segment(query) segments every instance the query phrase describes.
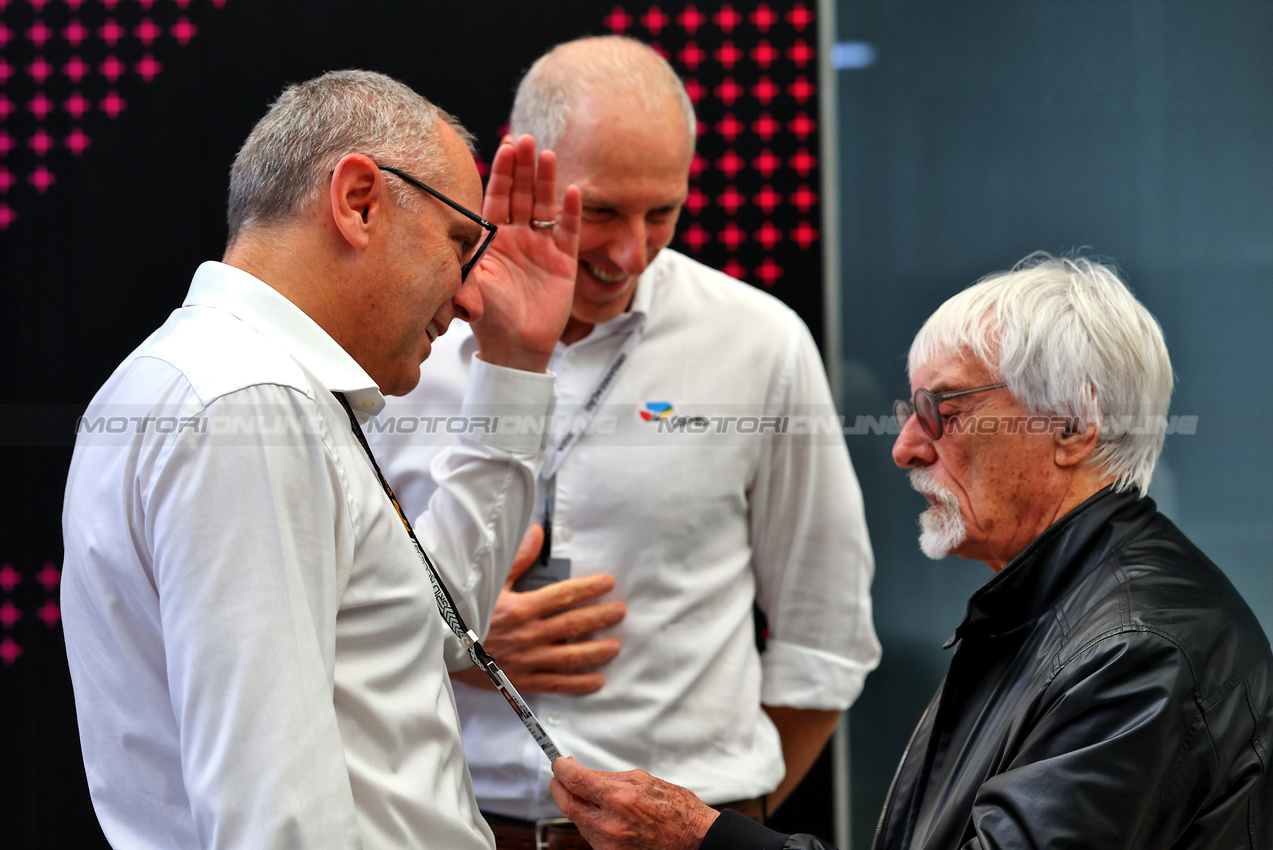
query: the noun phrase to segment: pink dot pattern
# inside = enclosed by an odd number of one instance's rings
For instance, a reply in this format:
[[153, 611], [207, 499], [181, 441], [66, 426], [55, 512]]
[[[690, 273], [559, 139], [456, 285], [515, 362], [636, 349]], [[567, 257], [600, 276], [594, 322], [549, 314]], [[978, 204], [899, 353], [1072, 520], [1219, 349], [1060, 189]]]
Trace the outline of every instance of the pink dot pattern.
[[34, 626], [37, 621], [43, 624], [43, 629], [51, 629], [60, 625], [60, 610], [57, 599], [61, 575], [59, 570], [51, 561], [25, 575], [10, 562], [0, 564], [0, 665], [8, 667], [15, 665], [24, 653], [20, 635]]
[[684, 208], [676, 240], [680, 248], [731, 275], [773, 288], [793, 265], [821, 267], [799, 253], [816, 251], [819, 239], [817, 70], [816, 25], [813, 3], [791, 2], [614, 5], [601, 19], [609, 32], [631, 36], [652, 44], [684, 80], [698, 117], [698, 153], [691, 168], [692, 187]]
[[199, 33], [199, 21], [224, 6], [226, 0], [0, 0], [0, 232], [7, 231], [18, 219], [23, 207], [58, 185], [58, 175], [70, 160], [82, 156], [97, 137], [128, 109], [130, 93], [154, 81], [164, 70], [166, 56], [190, 43]]

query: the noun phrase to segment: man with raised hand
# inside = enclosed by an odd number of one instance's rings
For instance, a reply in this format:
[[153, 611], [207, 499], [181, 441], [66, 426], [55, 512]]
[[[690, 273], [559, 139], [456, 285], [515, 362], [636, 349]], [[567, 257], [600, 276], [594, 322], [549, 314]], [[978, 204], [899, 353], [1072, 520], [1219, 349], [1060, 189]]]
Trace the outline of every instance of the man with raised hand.
[[[200, 265], [183, 305], [124, 361], [94, 398], [83, 420], [135, 422], [122, 436], [89, 427], [78, 439], [65, 496], [63, 615], [88, 782], [100, 824], [113, 846], [134, 848], [491, 847], [493, 840], [472, 796], [443, 649], [447, 635], [429, 575], [357, 435], [384, 407], [384, 393], [407, 393], [418, 381], [421, 363], [454, 317], [472, 322], [480, 348], [469, 377], [467, 403], [508, 402], [548, 415], [553, 405], [553, 378], [543, 373], [569, 313], [579, 221], [578, 191], [556, 192], [554, 158], [523, 137], [496, 156], [485, 201], [467, 132], [450, 116], [396, 80], [364, 71], [342, 71], [287, 88], [253, 130], [236, 157], [230, 179], [229, 242], [222, 262]], [[423, 544], [440, 563], [465, 563], [476, 575], [459, 593], [487, 592], [472, 608], [489, 611], [526, 523], [542, 458], [541, 438], [474, 435], [447, 451], [434, 508], [416, 521]]]
[[[519, 86], [510, 120], [511, 133], [530, 133], [556, 151], [561, 180], [578, 185], [584, 197], [579, 258], [571, 315], [552, 357], [560, 398], [535, 512], [548, 537], [526, 580], [501, 594], [486, 643], [568, 754], [609, 771], [643, 767], [689, 786], [711, 803], [763, 817], [801, 780], [880, 656], [871, 620], [869, 586], [873, 565], [860, 497], [818, 352], [806, 327], [788, 307], [760, 291], [706, 267], [669, 248], [688, 189], [697, 125], [691, 102], [675, 72], [650, 48], [629, 38], [603, 37], [568, 42], [539, 58]], [[550, 767], [480, 676], [462, 673], [457, 696], [477, 796], [503, 847], [533, 841], [536, 823], [560, 815], [549, 791]], [[397, 422], [450, 423], [480, 341], [458, 333], [441, 342], [435, 354], [442, 368], [431, 370], [416, 391], [390, 405]], [[379, 434], [377, 452], [409, 512], [423, 509], [445, 469], [433, 456], [449, 441], [420, 427], [412, 434]], [[760, 425], [803, 419], [836, 423], [828, 435]], [[769, 621], [765, 651], [758, 651], [753, 611], [757, 604]]]

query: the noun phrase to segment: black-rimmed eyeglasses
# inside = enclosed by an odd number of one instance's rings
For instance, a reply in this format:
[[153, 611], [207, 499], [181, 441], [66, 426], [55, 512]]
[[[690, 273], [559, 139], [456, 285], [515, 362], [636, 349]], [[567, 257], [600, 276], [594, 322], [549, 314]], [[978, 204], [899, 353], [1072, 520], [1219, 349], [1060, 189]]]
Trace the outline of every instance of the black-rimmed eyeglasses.
[[944, 432], [944, 417], [940, 410], [940, 402], [968, 395], [1006, 387], [1006, 383], [1001, 382], [990, 385], [946, 392], [934, 393], [924, 388], [916, 389], [911, 400], [900, 399], [895, 401], [893, 407], [894, 415], [899, 429], [903, 429], [912, 414], [917, 415], [921, 426], [927, 435], [934, 440], [940, 440]]
[[487, 249], [496, 234], [497, 226], [479, 216], [420, 181], [395, 167], [377, 164], [381, 170], [393, 174], [424, 191], [468, 218], [477, 223], [487, 231], [487, 235], [474, 254], [461, 268], [461, 282], [465, 280], [473, 266], [477, 263]]

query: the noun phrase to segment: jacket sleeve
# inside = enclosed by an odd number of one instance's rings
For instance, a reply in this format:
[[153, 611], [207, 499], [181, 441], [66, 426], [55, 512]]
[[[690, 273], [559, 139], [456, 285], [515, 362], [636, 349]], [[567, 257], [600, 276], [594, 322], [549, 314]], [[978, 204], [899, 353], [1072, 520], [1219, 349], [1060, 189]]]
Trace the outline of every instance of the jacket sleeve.
[[1202, 706], [1194, 700], [1195, 677], [1186, 657], [1169, 638], [1147, 631], [1108, 634], [1079, 649], [1071, 659], [1058, 661], [1058, 670], [1039, 697], [1032, 718], [1024, 726], [1007, 769], [982, 784], [975, 798], [971, 818], [975, 836], [964, 844], [964, 850], [1070, 846], [1144, 848], [1167, 846], [1207, 804], [1216, 767]]
[[836, 850], [833, 846], [810, 835], [803, 834], [785, 835], [774, 831], [765, 826], [734, 811], [726, 810], [715, 821], [700, 845], [700, 850]]

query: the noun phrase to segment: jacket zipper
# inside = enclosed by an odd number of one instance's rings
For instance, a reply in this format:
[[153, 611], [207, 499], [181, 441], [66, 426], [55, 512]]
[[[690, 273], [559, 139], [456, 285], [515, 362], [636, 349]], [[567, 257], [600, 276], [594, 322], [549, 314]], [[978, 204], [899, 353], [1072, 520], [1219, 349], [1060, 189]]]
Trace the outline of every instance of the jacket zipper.
[[905, 765], [910, 751], [917, 735], [945, 687], [937, 689], [921, 716], [908, 741], [889, 788], [882, 811], [877, 824], [872, 844], [872, 850], [879, 850], [879, 844], [883, 828], [889, 815], [898, 781]]

